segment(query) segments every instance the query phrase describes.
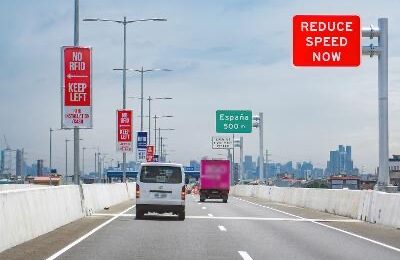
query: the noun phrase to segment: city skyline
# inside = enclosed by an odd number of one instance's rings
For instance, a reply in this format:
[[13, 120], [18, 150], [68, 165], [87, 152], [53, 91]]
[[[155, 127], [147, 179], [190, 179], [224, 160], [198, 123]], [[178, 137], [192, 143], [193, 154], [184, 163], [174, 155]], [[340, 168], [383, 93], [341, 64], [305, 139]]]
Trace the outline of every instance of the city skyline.
[[[123, 1], [118, 5], [110, 7], [106, 1], [87, 0], [81, 2], [81, 18], [91, 17], [120, 18], [125, 15], [132, 19], [150, 16], [168, 18], [168, 22], [157, 24], [138, 24], [128, 29], [128, 67], [171, 68], [174, 72], [148, 74], [145, 78], [145, 96], [170, 96], [174, 98], [171, 102], [154, 102], [154, 112], [158, 114], [173, 114], [175, 118], [160, 120], [161, 127], [175, 127], [174, 133], [165, 133], [167, 148], [175, 151], [169, 154], [173, 161], [187, 163], [192, 158], [216, 155], [222, 151], [212, 151], [210, 143], [211, 136], [215, 135], [215, 109], [252, 109], [253, 113], [264, 112], [265, 122], [265, 147], [271, 151], [273, 160], [313, 161], [320, 168], [326, 164], [325, 151], [339, 143], [349, 143], [357, 152], [353, 158], [368, 171], [373, 172], [378, 163], [376, 58], [362, 57], [361, 67], [341, 69], [300, 69], [291, 67], [291, 16], [300, 13], [358, 13], [362, 18], [362, 26], [376, 25], [378, 16], [389, 17], [391, 47], [400, 43], [396, 25], [399, 21], [396, 11], [400, 3], [392, 2], [393, 7], [386, 10], [378, 3], [363, 4], [361, 0], [337, 4], [312, 1], [297, 4], [290, 1], [224, 1], [199, 3], [154, 1], [150, 3]], [[49, 165], [48, 129], [60, 126], [60, 46], [72, 44], [73, 9], [69, 2], [44, 1], [37, 3], [25, 0], [25, 4], [2, 1], [0, 11], [3, 40], [0, 44], [1, 60], [0, 85], [4, 86], [0, 98], [0, 109], [8, 112], [1, 115], [1, 122], [14, 121], [12, 125], [1, 124], [0, 136], [6, 135], [12, 148], [25, 147], [27, 161], [43, 159], [45, 165]], [[121, 107], [121, 74], [111, 70], [122, 65], [122, 30], [117, 25], [80, 22], [81, 44], [93, 47], [94, 129], [81, 131], [82, 146], [96, 147], [116, 160], [123, 157], [115, 152], [115, 110]], [[400, 62], [400, 51], [390, 47], [389, 86], [390, 154], [400, 153], [400, 122], [391, 119], [399, 117], [400, 105], [397, 101], [400, 95], [395, 86], [400, 77], [395, 69]], [[72, 131], [62, 131], [53, 134], [53, 161], [56, 168], [64, 168], [64, 139], [72, 139]], [[245, 153], [257, 156], [257, 135], [255, 130], [252, 134], [244, 135]], [[128, 96], [138, 96], [140, 85], [139, 75], [127, 73]], [[129, 100], [127, 106], [134, 109], [134, 131], [138, 130], [139, 100]], [[27, 19], [16, 19], [16, 14]], [[73, 158], [71, 145], [69, 158]], [[13, 21], [13, 28], [6, 25]]]

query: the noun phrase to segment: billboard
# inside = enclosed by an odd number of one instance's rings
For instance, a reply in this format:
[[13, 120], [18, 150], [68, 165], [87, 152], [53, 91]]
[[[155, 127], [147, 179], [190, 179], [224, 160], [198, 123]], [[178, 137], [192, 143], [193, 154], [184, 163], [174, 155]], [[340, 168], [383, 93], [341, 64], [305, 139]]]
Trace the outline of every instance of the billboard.
[[92, 59], [92, 49], [88, 47], [65, 46], [61, 48], [61, 72], [62, 76], [61, 81], [61, 94], [62, 98], [61, 119], [61, 129], [84, 128], [89, 129], [93, 127], [92, 122]]
[[149, 162], [153, 162], [154, 156], [154, 145], [149, 145], [148, 147], [147, 145], [146, 156], [146, 161]]
[[131, 110], [124, 109], [122, 110], [117, 110], [117, 151], [126, 153], [127, 152], [132, 152], [133, 150], [133, 137], [132, 139], [133, 127], [132, 117], [133, 111]]
[[147, 132], [137, 132], [137, 140], [136, 144], [137, 144], [136, 148], [137, 162], [142, 163], [142, 162], [146, 162], [146, 158], [147, 142]]

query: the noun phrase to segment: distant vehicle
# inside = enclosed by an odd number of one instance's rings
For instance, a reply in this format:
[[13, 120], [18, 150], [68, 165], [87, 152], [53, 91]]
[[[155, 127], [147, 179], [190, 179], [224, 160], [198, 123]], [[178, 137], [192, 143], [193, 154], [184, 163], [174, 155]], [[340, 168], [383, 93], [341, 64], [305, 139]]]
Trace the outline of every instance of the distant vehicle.
[[185, 197], [186, 193], [185, 182], [185, 178], [183, 166], [181, 164], [152, 162], [150, 163], [142, 163], [138, 171], [139, 175], [136, 186], [136, 218], [139, 219], [143, 218], [145, 213], [152, 212], [161, 214], [164, 213], [172, 213], [177, 215], [180, 220], [185, 220]]
[[200, 201], [203, 202], [207, 199], [222, 199], [225, 204], [228, 200], [228, 196], [230, 187], [230, 160], [201, 160], [200, 181], [200, 187], [199, 191], [200, 197]]

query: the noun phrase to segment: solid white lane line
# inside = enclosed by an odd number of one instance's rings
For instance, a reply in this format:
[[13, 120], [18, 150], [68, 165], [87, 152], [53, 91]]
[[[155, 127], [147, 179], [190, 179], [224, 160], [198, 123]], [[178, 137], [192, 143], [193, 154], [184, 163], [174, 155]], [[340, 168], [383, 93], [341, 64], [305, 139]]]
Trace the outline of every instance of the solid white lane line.
[[250, 256], [246, 251], [238, 251], [238, 252], [243, 259], [244, 260], [253, 260]]
[[87, 238], [91, 235], [107, 225], [119, 217], [135, 207], [137, 205], [134, 205], [126, 209], [112, 218], [108, 220], [100, 225], [93, 229], [89, 232], [68, 245], [57, 252], [51, 256], [46, 259], [47, 260], [53, 260], [55, 259], [73, 247], [81, 242]]
[[295, 218], [273, 218], [253, 217], [237, 217], [219, 216], [217, 217], [213, 216], [186, 216], [186, 218], [195, 219], [213, 219], [234, 220], [246, 220], [267, 221], [278, 221], [299, 222], [338, 222], [353, 223], [357, 223], [362, 222], [362, 221], [351, 219], [311, 219], [301, 218], [303, 219]]
[[397, 248], [384, 243], [361, 236], [351, 232], [347, 231], [334, 227], [322, 223], [316, 222], [311, 222], [313, 223], [327, 228], [341, 232], [354, 237], [368, 241], [377, 245], [379, 245], [389, 249], [393, 250], [397, 252], [400, 252], [400, 248]]
[[126, 217], [132, 217], [136, 215], [134, 214], [120, 214], [104, 213], [95, 213], [90, 216], [111, 216]]
[[205, 210], [207, 208], [203, 206], [202, 209]]
[[[393, 250], [397, 252], [400, 252], [400, 248], [397, 248], [387, 244], [368, 238], [345, 230], [334, 227], [321, 223], [320, 222], [322, 221], [318, 221], [314, 220], [309, 222], [331, 229], [348, 235], [358, 238], [389, 249]], [[247, 200], [236, 198], [242, 201], [246, 202], [276, 211], [288, 215], [293, 216], [299, 219], [304, 219], [305, 218], [292, 214], [279, 210], [266, 206], [247, 201]], [[338, 222], [340, 221], [335, 221]]]
[[227, 230], [224, 226], [220, 225], [218, 227], [220, 231], [224, 232], [228, 231]]
[[[356, 223], [361, 222], [363, 221], [352, 219], [322, 219], [290, 218], [273, 218], [251, 217], [223, 217], [225, 216], [215, 217], [213, 214], [209, 213], [208, 216], [186, 216], [186, 218], [195, 219], [214, 219], [235, 220], [250, 220], [271, 221], [280, 221], [307, 222], [335, 222], [352, 223]], [[91, 215], [92, 216], [107, 216], [116, 217], [114, 216], [121, 217], [133, 217], [136, 215], [134, 214], [123, 214], [101, 213], [96, 213]]]

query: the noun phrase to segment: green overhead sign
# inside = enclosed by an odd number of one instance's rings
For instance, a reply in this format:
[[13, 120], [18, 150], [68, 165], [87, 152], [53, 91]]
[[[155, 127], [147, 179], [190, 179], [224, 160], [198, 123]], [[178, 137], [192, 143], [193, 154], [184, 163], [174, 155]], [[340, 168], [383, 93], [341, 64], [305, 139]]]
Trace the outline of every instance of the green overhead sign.
[[252, 133], [252, 110], [216, 110], [216, 133]]

